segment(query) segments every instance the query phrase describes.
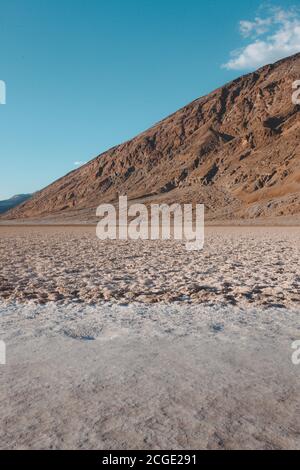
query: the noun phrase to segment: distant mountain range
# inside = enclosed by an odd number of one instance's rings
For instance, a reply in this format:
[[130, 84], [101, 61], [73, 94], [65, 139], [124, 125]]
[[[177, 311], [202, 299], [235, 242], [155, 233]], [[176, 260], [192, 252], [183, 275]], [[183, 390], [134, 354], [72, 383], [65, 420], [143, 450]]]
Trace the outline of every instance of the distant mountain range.
[[0, 213], [4, 213], [11, 209], [16, 208], [14, 207], [18, 206], [26, 201], [32, 197], [32, 194], [20, 194], [14, 196], [7, 200], [0, 201]]
[[225, 220], [273, 217], [283, 215], [292, 216], [300, 213], [300, 106], [292, 103], [293, 82], [300, 79], [300, 53], [239, 78], [205, 96], [194, 101], [133, 139], [109, 150], [40, 191], [24, 204], [15, 208], [4, 216], [11, 219], [55, 217], [66, 220], [92, 220], [95, 216], [95, 209], [101, 202], [116, 201], [119, 195], [127, 194], [130, 200], [145, 202], [196, 202], [205, 204], [207, 220]]

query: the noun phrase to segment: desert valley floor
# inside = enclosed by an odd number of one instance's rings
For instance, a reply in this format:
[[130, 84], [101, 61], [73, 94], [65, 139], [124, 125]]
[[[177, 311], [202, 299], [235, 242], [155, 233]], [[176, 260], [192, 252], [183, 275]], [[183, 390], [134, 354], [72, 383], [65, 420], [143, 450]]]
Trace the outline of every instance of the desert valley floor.
[[0, 366], [0, 449], [56, 448], [130, 449], [134, 448], [159, 449], [300, 448], [300, 367], [292, 363], [292, 342], [300, 339], [299, 313], [300, 309], [300, 227], [207, 227], [203, 251], [187, 252], [184, 243], [173, 241], [98, 241], [94, 227], [20, 227], [0, 226], [0, 339], [6, 342], [7, 364]]

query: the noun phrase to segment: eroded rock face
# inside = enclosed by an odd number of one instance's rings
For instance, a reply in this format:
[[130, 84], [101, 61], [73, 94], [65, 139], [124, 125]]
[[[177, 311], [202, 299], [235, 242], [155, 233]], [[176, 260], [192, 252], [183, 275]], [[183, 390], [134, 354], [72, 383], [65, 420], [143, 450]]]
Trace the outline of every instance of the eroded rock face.
[[272, 216], [295, 214], [300, 212], [300, 106], [292, 104], [292, 83], [300, 77], [300, 53], [274, 64], [266, 66], [255, 72], [239, 78], [206, 96], [199, 98], [135, 138], [109, 150], [80, 168], [66, 175], [35, 195], [30, 201], [6, 214], [6, 218], [22, 218], [43, 217], [55, 214], [80, 218], [81, 213], [86, 218], [95, 213], [94, 208], [102, 202], [117, 200], [119, 194], [126, 194], [132, 199], [146, 200], [150, 202], [201, 202], [206, 205], [207, 217], [211, 219], [225, 219]]

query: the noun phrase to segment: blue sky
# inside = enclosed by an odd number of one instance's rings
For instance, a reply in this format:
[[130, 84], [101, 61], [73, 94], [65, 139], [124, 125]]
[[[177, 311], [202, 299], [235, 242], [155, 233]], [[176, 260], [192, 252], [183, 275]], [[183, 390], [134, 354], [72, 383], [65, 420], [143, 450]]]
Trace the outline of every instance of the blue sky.
[[204, 2], [197, 0], [0, 0], [1, 23], [0, 34], [1, 53], [0, 64], [0, 80], [5, 81], [7, 89], [6, 104], [0, 106], [1, 137], [0, 142], [0, 199], [40, 189], [59, 177], [114, 145], [127, 140], [194, 99], [209, 92], [236, 77], [278, 58], [300, 50], [300, 17], [297, 10], [291, 8], [300, 6], [300, 0], [263, 2], [254, 0], [210, 0]]

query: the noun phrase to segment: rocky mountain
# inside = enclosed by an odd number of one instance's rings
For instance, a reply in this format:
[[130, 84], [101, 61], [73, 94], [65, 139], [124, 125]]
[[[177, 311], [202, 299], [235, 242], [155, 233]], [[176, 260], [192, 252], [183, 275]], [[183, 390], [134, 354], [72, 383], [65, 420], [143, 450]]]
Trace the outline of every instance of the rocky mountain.
[[101, 202], [116, 201], [119, 195], [127, 194], [129, 199], [150, 202], [197, 202], [206, 204], [206, 219], [215, 220], [253, 218], [300, 214], [300, 106], [292, 103], [292, 83], [300, 77], [300, 53], [237, 79], [203, 97], [199, 98], [131, 140], [109, 150], [35, 194], [33, 198], [5, 215], [9, 218], [38, 218], [51, 216], [66, 219], [91, 220], [95, 215], [95, 209]]
[[0, 201], [0, 214], [4, 213], [17, 206], [23, 203], [32, 197], [32, 194], [19, 194], [21, 195], [16, 195], [7, 200], [4, 200]]

